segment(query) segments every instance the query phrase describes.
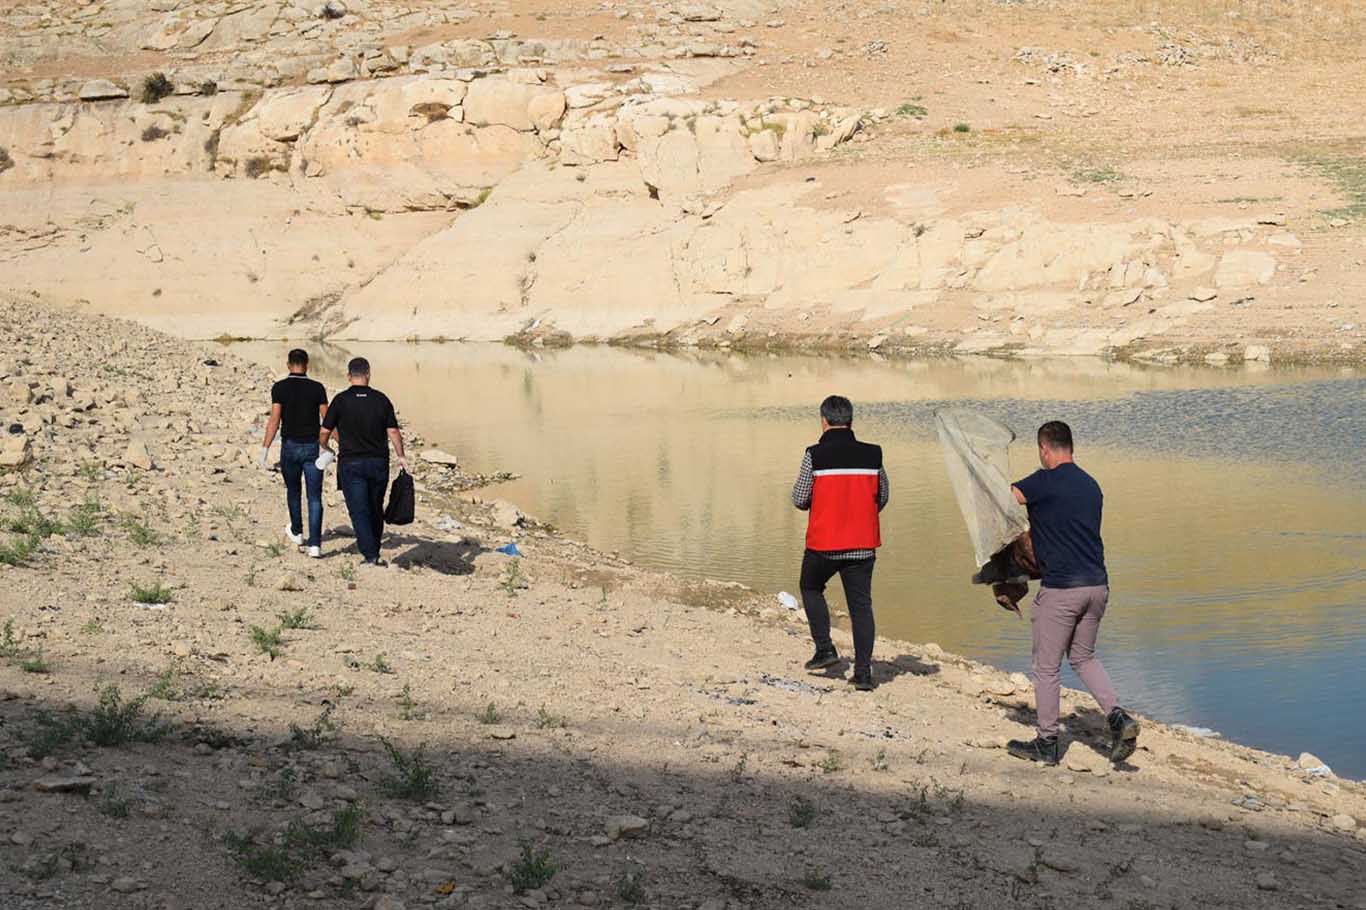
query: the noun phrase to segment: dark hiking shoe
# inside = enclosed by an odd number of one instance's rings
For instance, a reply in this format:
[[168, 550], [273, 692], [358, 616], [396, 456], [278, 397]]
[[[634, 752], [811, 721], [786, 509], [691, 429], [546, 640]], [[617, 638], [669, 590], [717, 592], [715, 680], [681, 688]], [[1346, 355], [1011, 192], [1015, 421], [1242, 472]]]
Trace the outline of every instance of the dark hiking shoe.
[[1057, 738], [1048, 739], [1038, 737], [1032, 741], [1018, 740], [1010, 740], [1007, 745], [1007, 750], [1009, 754], [1015, 757], [1047, 765], [1058, 765], [1060, 757], [1059, 742]]
[[1107, 718], [1108, 727], [1111, 734], [1111, 747], [1110, 760], [1115, 763], [1123, 762], [1135, 753], [1137, 746], [1137, 740], [1140, 730], [1139, 724], [1121, 708], [1116, 707]]
[[826, 669], [840, 663], [840, 658], [833, 645], [817, 648], [812, 658], [806, 662], [804, 666], [807, 671], [814, 671]]
[[856, 669], [852, 675], [850, 682], [857, 691], [872, 691], [875, 687], [871, 669]]

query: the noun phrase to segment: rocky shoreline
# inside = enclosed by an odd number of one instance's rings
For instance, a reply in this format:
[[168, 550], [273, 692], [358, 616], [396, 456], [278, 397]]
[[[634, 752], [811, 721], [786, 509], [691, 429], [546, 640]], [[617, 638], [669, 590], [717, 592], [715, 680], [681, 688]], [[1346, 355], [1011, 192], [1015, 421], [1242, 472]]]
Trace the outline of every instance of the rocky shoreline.
[[[111, 319], [30, 303], [0, 302], [0, 403], [5, 421], [0, 582], [0, 885], [15, 908], [457, 907], [640, 906], [726, 910], [814, 905], [1001, 907], [1365, 906], [1366, 788], [1323, 770], [1311, 755], [1295, 761], [1146, 720], [1140, 752], [1121, 769], [1102, 760], [1103, 725], [1081, 692], [1064, 695], [1069, 748], [1063, 767], [1044, 770], [1007, 757], [1001, 742], [1028, 730], [1029, 682], [925, 644], [879, 641], [879, 689], [865, 696], [839, 680], [804, 675], [805, 628], [773, 601], [731, 585], [686, 582], [637, 568], [542, 528], [507, 502], [486, 501], [443, 459], [415, 459], [420, 521], [389, 536], [387, 570], [357, 569], [336, 491], [328, 489], [326, 559], [311, 561], [284, 544], [279, 479], [252, 466], [270, 376], [232, 354]], [[520, 559], [495, 552], [515, 541]]]

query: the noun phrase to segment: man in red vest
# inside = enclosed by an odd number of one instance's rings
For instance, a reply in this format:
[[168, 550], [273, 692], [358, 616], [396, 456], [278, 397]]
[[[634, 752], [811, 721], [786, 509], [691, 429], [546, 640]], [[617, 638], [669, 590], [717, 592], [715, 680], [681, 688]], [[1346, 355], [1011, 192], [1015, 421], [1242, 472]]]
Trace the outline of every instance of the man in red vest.
[[851, 619], [855, 650], [853, 685], [862, 692], [874, 688], [871, 663], [875, 633], [871, 589], [877, 547], [881, 545], [879, 515], [889, 499], [889, 484], [880, 447], [858, 441], [852, 431], [853, 405], [844, 396], [829, 396], [820, 405], [822, 435], [819, 442], [806, 450], [791, 497], [796, 508], [810, 512], [800, 579], [800, 590], [816, 652], [804, 666], [809, 672], [836, 666], [841, 660], [831, 640], [829, 609], [823, 592], [831, 577], [840, 574]]

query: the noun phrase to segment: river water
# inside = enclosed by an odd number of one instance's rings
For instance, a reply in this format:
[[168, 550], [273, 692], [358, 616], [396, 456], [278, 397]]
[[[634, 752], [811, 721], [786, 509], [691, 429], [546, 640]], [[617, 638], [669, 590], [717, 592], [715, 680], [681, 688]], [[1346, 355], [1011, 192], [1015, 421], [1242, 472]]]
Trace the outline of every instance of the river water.
[[[1020, 477], [1037, 467], [1032, 432], [1044, 419], [1066, 419], [1077, 437], [1077, 460], [1101, 482], [1106, 495], [1104, 534], [1112, 585], [1111, 605], [1102, 630], [1101, 654], [1127, 706], [1171, 722], [1213, 729], [1236, 741], [1285, 753], [1314, 752], [1343, 776], [1366, 777], [1366, 725], [1360, 722], [1366, 683], [1366, 374], [1359, 370], [1150, 368], [1085, 360], [1018, 362], [984, 359], [882, 362], [874, 358], [660, 354], [596, 347], [528, 353], [500, 345], [392, 344], [314, 348], [315, 374], [334, 389], [347, 357], [361, 353], [374, 363], [374, 384], [394, 398], [402, 418], [475, 471], [510, 470], [524, 476], [496, 492], [580, 539], [654, 568], [795, 593], [806, 516], [790, 507], [789, 492], [804, 448], [819, 436], [817, 405], [827, 393], [845, 394], [855, 402], [857, 435], [883, 444], [892, 490], [875, 578], [875, 610], [881, 634], [941, 646], [1013, 670], [1028, 670], [1029, 624], [995, 607], [982, 589], [966, 583], [974, 567], [969, 539], [951, 491], [932, 423], [934, 409], [950, 404], [978, 409], [1012, 426], [1022, 439], [1011, 448], [1012, 472]], [[283, 365], [285, 345], [256, 343], [233, 348], [274, 367]]]

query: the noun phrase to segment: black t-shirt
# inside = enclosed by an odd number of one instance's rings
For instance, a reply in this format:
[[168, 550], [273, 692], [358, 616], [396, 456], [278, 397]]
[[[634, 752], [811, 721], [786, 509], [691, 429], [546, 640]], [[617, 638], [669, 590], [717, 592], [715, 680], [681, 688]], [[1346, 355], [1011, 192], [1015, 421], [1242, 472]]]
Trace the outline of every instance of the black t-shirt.
[[341, 459], [371, 457], [388, 459], [387, 429], [399, 428], [392, 402], [383, 393], [367, 386], [350, 386], [333, 398], [322, 424], [324, 428], [337, 431], [340, 435], [339, 454]]
[[281, 433], [283, 439], [294, 442], [317, 442], [319, 437], [319, 408], [328, 402], [324, 386], [302, 374], [292, 374], [273, 384], [271, 395], [272, 404], [281, 404]]
[[1043, 585], [1052, 588], [1068, 588], [1108, 585], [1101, 531], [1103, 496], [1099, 484], [1076, 464], [1068, 462], [1049, 470], [1040, 470], [1014, 484], [1025, 495], [1035, 553], [1041, 569]]

